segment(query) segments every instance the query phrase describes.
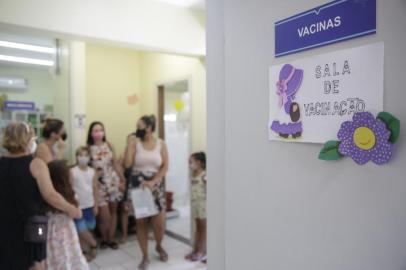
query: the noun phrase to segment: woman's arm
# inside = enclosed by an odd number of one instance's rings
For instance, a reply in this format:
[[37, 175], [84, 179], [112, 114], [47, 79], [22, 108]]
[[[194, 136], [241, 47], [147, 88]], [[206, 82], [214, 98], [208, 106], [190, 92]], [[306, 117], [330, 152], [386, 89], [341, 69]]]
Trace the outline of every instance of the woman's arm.
[[108, 145], [112, 152], [113, 156], [112, 160], [113, 164], [112, 164], [114, 169], [119, 177], [120, 179], [120, 189], [124, 190], [125, 184], [125, 178], [123, 173], [123, 169], [119, 166], [123, 166], [121, 165], [120, 165], [117, 159], [115, 150], [112, 144], [108, 142]]
[[93, 212], [96, 217], [98, 214], [98, 200], [99, 192], [98, 183], [98, 179], [101, 175], [101, 171], [100, 169], [96, 169], [94, 174], [93, 181], [93, 191], [94, 201]]
[[42, 160], [47, 164], [50, 163], [54, 159], [51, 152], [49, 148], [45, 143], [41, 143], [38, 147], [37, 151], [35, 154], [36, 157]]
[[137, 140], [135, 136], [134, 135], [130, 135], [127, 139], [127, 144], [125, 152], [124, 163], [125, 168], [127, 169], [131, 168], [134, 164], [135, 159], [134, 161], [136, 150], [136, 144]]
[[35, 178], [41, 194], [45, 201], [49, 204], [55, 208], [67, 213], [70, 217], [75, 218], [80, 218], [82, 215], [81, 210], [69, 203], [54, 189], [50, 176], [48, 168], [45, 162], [39, 158], [35, 158], [30, 165], [30, 170], [34, 178]]
[[161, 141], [162, 146], [161, 151], [162, 161], [162, 165], [158, 172], [153, 179], [154, 184], [159, 184], [164, 178], [168, 170], [169, 164], [169, 157], [166, 144], [164, 141]]

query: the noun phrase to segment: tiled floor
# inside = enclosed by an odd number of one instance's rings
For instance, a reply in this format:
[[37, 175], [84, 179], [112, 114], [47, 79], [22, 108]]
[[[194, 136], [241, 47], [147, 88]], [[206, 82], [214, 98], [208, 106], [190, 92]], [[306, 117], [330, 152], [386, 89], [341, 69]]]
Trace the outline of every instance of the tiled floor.
[[191, 239], [191, 219], [190, 206], [185, 206], [176, 208], [179, 212], [179, 217], [172, 219], [168, 219], [166, 224], [167, 230], [168, 230], [181, 236], [187, 239]]
[[[141, 259], [141, 252], [138, 243], [135, 238], [135, 236], [131, 236], [126, 244], [121, 245], [119, 249], [115, 251], [111, 250], [100, 250], [97, 257], [90, 265], [92, 270], [136, 270]], [[190, 251], [190, 247], [178, 241], [166, 236], [164, 242], [164, 246], [169, 254], [169, 261], [165, 263], [159, 261], [155, 252], [154, 251], [154, 241], [149, 241], [150, 258], [151, 262], [149, 270], [207, 270], [207, 266], [202, 263], [194, 263], [184, 260], [184, 256]]]

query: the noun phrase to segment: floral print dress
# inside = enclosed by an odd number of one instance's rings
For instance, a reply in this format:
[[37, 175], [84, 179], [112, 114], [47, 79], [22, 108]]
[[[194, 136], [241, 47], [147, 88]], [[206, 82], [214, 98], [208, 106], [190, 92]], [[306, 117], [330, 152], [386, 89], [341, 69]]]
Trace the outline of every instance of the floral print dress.
[[191, 202], [192, 210], [192, 215], [194, 219], [206, 219], [207, 215], [206, 210], [206, 184], [207, 180], [205, 171], [203, 171], [203, 172], [196, 176], [192, 177], [191, 182], [191, 198], [192, 204]]
[[48, 222], [47, 249], [46, 268], [48, 270], [90, 270], [89, 266], [82, 252], [77, 231], [73, 220], [66, 214], [58, 212], [51, 212], [47, 214], [49, 219]]
[[123, 198], [123, 194], [119, 189], [120, 179], [115, 170], [113, 164], [113, 153], [111, 149], [107, 143], [100, 146], [92, 145], [90, 149], [91, 151], [92, 167], [96, 169], [101, 168], [103, 172], [101, 180], [99, 182], [99, 189], [98, 206], [102, 206], [106, 205], [110, 202], [119, 202]]

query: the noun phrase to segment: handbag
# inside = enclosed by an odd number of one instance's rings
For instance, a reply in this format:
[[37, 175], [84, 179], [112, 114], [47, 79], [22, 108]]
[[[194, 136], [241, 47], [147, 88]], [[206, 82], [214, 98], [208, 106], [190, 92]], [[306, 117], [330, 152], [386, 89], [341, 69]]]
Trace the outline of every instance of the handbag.
[[26, 242], [35, 243], [46, 243], [47, 239], [48, 221], [48, 217], [44, 215], [36, 215], [29, 218], [28, 219], [24, 227], [24, 239]]

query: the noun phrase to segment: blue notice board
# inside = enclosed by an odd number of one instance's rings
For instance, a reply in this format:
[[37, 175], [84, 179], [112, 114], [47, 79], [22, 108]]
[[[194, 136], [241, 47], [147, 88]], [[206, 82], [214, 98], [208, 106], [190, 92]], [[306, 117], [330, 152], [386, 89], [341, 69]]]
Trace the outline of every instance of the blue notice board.
[[310, 10], [280, 21], [275, 23], [275, 56], [278, 57], [310, 49], [342, 41], [358, 37], [376, 33], [376, 0], [336, 0]]
[[16, 101], [5, 101], [4, 104], [4, 109], [7, 110], [17, 110], [34, 111], [35, 109], [35, 104], [34, 102]]

